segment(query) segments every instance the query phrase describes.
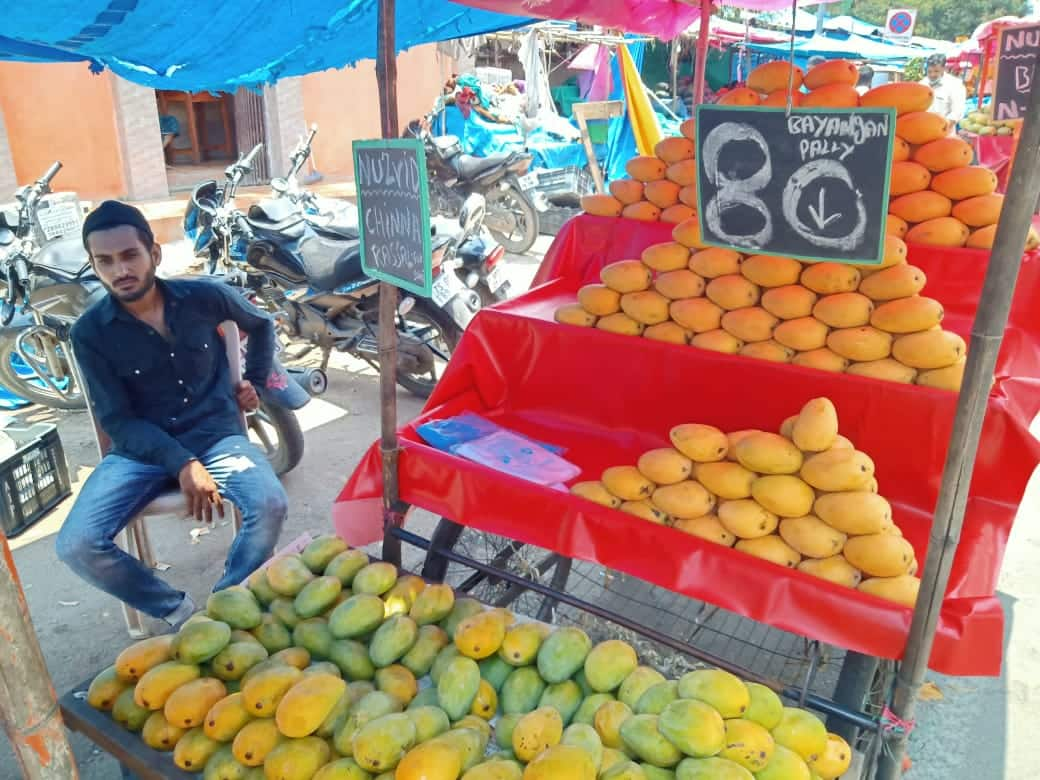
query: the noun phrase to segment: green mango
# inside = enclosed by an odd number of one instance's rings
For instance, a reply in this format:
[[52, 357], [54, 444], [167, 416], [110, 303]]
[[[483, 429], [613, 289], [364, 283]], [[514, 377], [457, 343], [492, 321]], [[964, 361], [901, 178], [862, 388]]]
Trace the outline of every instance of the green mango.
[[227, 623], [214, 620], [196, 623], [182, 627], [175, 638], [173, 648], [173, 658], [184, 663], [195, 664], [207, 661], [215, 656], [229, 644], [231, 635], [231, 628]]
[[596, 645], [588, 654], [584, 663], [584, 669], [587, 681], [596, 692], [611, 692], [618, 688], [627, 677], [634, 671], [638, 664], [638, 659], [634, 649], [628, 644], [620, 640], [607, 640]]
[[341, 581], [334, 577], [321, 576], [306, 584], [294, 599], [294, 611], [303, 619], [315, 617], [321, 614], [334, 604], [341, 593], [342, 587]]
[[500, 692], [502, 686], [509, 675], [513, 672], [514, 668], [498, 655], [494, 655], [479, 662], [482, 678], [488, 682], [496, 692]]
[[130, 687], [122, 691], [115, 700], [112, 710], [112, 716], [114, 720], [126, 729], [133, 732], [139, 732], [150, 715], [151, 711], [136, 704], [134, 697], [134, 689]]
[[431, 584], [422, 590], [416, 597], [409, 611], [409, 615], [420, 626], [437, 623], [443, 620], [450, 614], [455, 602], [454, 592], [450, 586], [443, 584]]
[[401, 658], [400, 663], [414, 674], [416, 678], [424, 677], [429, 673], [438, 654], [450, 641], [445, 631], [437, 625], [423, 625], [418, 628], [417, 640], [410, 650]]
[[658, 716], [650, 715], [632, 715], [621, 723], [620, 734], [624, 747], [633, 753], [640, 759], [654, 766], [669, 768], [677, 765], [684, 756], [679, 749], [666, 738], [658, 729]]
[[249, 669], [268, 658], [268, 651], [260, 644], [253, 642], [235, 642], [228, 645], [211, 660], [212, 675], [226, 681], [233, 680], [240, 680]]
[[545, 639], [538, 650], [537, 659], [538, 672], [545, 681], [551, 684], [560, 683], [572, 677], [585, 663], [586, 658], [592, 648], [592, 643], [586, 632], [574, 627], [564, 627], [555, 630]]
[[639, 765], [632, 761], [624, 761], [613, 765], [607, 770], [599, 775], [599, 780], [645, 780], [645, 774]]
[[592, 726], [584, 723], [573, 723], [564, 730], [561, 740], [561, 744], [571, 745], [582, 748], [593, 758], [594, 765], [598, 768], [602, 762], [603, 754], [603, 746], [598, 734]]
[[351, 584], [354, 593], [369, 594], [379, 596], [390, 590], [397, 581], [397, 569], [389, 563], [381, 562], [375, 562], [367, 565], [357, 572]]
[[338, 537], [329, 535], [316, 538], [305, 547], [300, 556], [303, 562], [314, 574], [319, 575], [323, 574], [328, 565], [335, 557], [348, 549], [348, 544]]
[[459, 720], [468, 713], [478, 692], [481, 678], [479, 668], [474, 660], [460, 655], [450, 660], [444, 668], [437, 684], [438, 700], [441, 707], [452, 721]]
[[290, 630], [286, 628], [277, 617], [266, 612], [262, 617], [262, 623], [253, 630], [253, 635], [262, 646], [271, 654], [292, 646], [292, 639]]
[[451, 726], [447, 715], [443, 710], [436, 706], [423, 705], [418, 707], [408, 707], [406, 714], [411, 719], [416, 730], [416, 739], [418, 745], [450, 730]]
[[340, 755], [347, 757], [353, 757], [353, 740], [362, 727], [383, 716], [401, 712], [402, 708], [399, 700], [379, 691], [374, 691], [367, 694], [349, 708], [348, 714], [334, 734], [333, 743], [336, 750]]
[[266, 576], [265, 570], [259, 569], [252, 573], [247, 580], [247, 586], [253, 594], [259, 604], [265, 607], [269, 605], [274, 599], [278, 598], [278, 593], [271, 588]]
[[233, 586], [211, 594], [207, 600], [206, 609], [208, 615], [215, 620], [225, 622], [233, 629], [251, 630], [261, 623], [261, 608], [252, 592], [246, 586]]
[[674, 771], [670, 769], [660, 768], [647, 763], [641, 763], [640, 766], [644, 773], [646, 780], [676, 780], [676, 775]]
[[455, 637], [455, 632], [459, 624], [469, 617], [484, 611], [484, 605], [475, 599], [468, 597], [456, 598], [448, 615], [441, 621], [440, 625], [447, 633], [453, 641]]
[[353, 681], [358, 680], [370, 680], [374, 678], [375, 669], [368, 655], [368, 651], [363, 644], [353, 640], [343, 639], [335, 639], [330, 642], [328, 650], [328, 658], [338, 667], [345, 679]]
[[538, 708], [550, 707], [558, 711], [565, 726], [569, 724], [583, 701], [580, 687], [572, 680], [566, 680], [560, 683], [548, 685], [539, 700]]
[[383, 667], [391, 665], [403, 657], [414, 645], [418, 638], [418, 627], [412, 619], [404, 615], [395, 615], [384, 622], [376, 631], [369, 645], [369, 655], [375, 667]]
[[679, 698], [678, 693], [678, 683], [674, 681], [668, 681], [654, 685], [645, 691], [640, 697], [634, 710], [635, 714], [654, 714], [658, 715], [672, 702]]
[[524, 715], [516, 712], [515, 714], [503, 715], [498, 718], [495, 728], [495, 736], [497, 745], [501, 748], [507, 750], [512, 750], [512, 736], [518, 722]]
[[184, 734], [175, 746], [173, 756], [174, 763], [180, 768], [190, 772], [198, 772], [202, 771], [210, 759], [221, 747], [221, 743], [207, 736], [201, 727], [196, 727]]
[[691, 699], [679, 699], [666, 706], [658, 717], [657, 729], [673, 744], [685, 754], [692, 757], [708, 757], [718, 754], [726, 744], [725, 724], [720, 714], [712, 707], [700, 701]]
[[417, 734], [415, 724], [409, 716], [403, 713], [393, 713], [376, 719], [361, 727], [354, 737], [352, 743], [354, 760], [364, 769], [371, 772], [378, 772], [394, 769], [410, 748], [415, 745]]
[[628, 706], [634, 711], [642, 695], [653, 686], [667, 681], [663, 675], [655, 669], [648, 666], [639, 666], [624, 679], [617, 693], [617, 698]]
[[311, 780], [371, 780], [372, 775], [363, 769], [351, 758], [342, 758], [325, 765], [314, 776]]
[[676, 780], [755, 780], [754, 775], [748, 770], [736, 763], [719, 757], [712, 757], [700, 759], [690, 758], [682, 760], [676, 768]]
[[593, 694], [584, 699], [576, 712], [572, 717], [571, 722], [581, 724], [592, 725], [596, 711], [606, 702], [615, 700], [614, 696], [610, 694]]
[[416, 709], [428, 706], [439, 708], [439, 701], [437, 695], [437, 690], [435, 686], [431, 686], [421, 689], [418, 693], [408, 705], [408, 710]]
[[323, 660], [328, 658], [333, 638], [326, 621], [321, 618], [310, 618], [300, 622], [293, 630], [293, 644], [307, 650], [313, 658]]
[[298, 555], [282, 555], [271, 561], [266, 570], [267, 579], [271, 588], [281, 596], [292, 598], [296, 596], [308, 582], [314, 579], [314, 575]]
[[301, 621], [295, 611], [293, 599], [280, 596], [270, 603], [269, 608], [270, 613], [282, 623], [285, 627], [291, 631]]
[[232, 752], [231, 744], [224, 744], [216, 750], [206, 763], [203, 775], [203, 780], [246, 780], [248, 769], [237, 761]]
[[369, 557], [362, 550], [350, 549], [340, 553], [331, 560], [324, 571], [325, 576], [333, 576], [340, 580], [343, 586], [347, 587], [351, 585], [357, 573], [369, 564]]
[[267, 755], [264, 762], [264, 770], [266, 778], [312, 778], [329, 760], [332, 751], [324, 739], [312, 736], [295, 739], [285, 739], [275, 746]]
[[546, 683], [540, 676], [535, 667], [523, 667], [514, 669], [503, 684], [500, 693], [500, 703], [501, 711], [505, 714], [524, 714], [532, 711], [537, 708], [542, 695], [546, 688]]
[[386, 605], [379, 597], [371, 594], [355, 594], [342, 603], [335, 607], [329, 617], [329, 627], [334, 637], [341, 639], [356, 639], [374, 631], [384, 622]]

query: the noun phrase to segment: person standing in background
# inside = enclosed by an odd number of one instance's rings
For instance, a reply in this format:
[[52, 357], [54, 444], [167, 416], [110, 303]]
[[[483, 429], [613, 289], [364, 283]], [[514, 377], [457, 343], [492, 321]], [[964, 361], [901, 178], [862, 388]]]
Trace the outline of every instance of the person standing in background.
[[942, 116], [950, 122], [952, 128], [963, 118], [964, 114], [966, 98], [966, 90], [962, 81], [954, 75], [946, 72], [946, 56], [938, 53], [929, 56], [926, 61], [926, 77], [919, 82], [926, 85], [933, 89], [933, 101], [929, 110]]
[[871, 89], [872, 82], [874, 75], [874, 69], [868, 64], [864, 64], [859, 67], [857, 84], [855, 88], [858, 94], [862, 95]]

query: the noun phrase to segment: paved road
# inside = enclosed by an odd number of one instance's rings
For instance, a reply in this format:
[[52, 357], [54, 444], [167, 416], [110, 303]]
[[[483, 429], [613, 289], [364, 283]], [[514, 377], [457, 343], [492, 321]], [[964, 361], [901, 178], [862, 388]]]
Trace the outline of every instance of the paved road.
[[[1035, 573], [1040, 555], [1040, 528], [1037, 523], [1037, 489], [1033, 480], [1009, 549], [1000, 589], [1008, 616], [1008, 652], [1003, 676], [994, 679], [929, 677], [945, 695], [942, 701], [922, 703], [912, 749], [915, 765], [907, 780], [1015, 780], [1040, 777], [1040, 754], [1031, 742], [1040, 727], [1040, 580]], [[81, 583], [55, 559], [52, 540], [67, 513], [71, 499], [14, 544], [14, 557], [25, 586], [29, 605], [55, 687], [61, 692], [112, 661], [116, 652], [128, 643], [118, 604]], [[328, 395], [311, 403], [300, 415], [308, 437], [304, 461], [284, 480], [291, 499], [291, 511], [283, 542], [305, 531], [323, 532], [329, 529], [329, 507], [362, 453], [378, 435], [378, 377], [369, 367], [345, 359], [332, 368]], [[217, 579], [229, 539], [227, 526], [191, 542], [191, 523], [168, 521], [153, 524], [151, 534], [159, 560], [170, 567], [163, 575], [203, 603], [210, 584]], [[34, 410], [19, 416], [57, 422], [77, 488], [98, 460], [86, 415]], [[80, 737], [72, 737], [83, 779], [113, 780], [119, 776], [115, 763]], [[526, 289], [540, 255], [511, 259], [510, 277], [516, 290]], [[20, 775], [6, 741], [0, 744], [0, 780]], [[398, 395], [400, 419], [405, 420], [419, 412], [420, 402], [402, 391]], [[167, 271], [177, 271], [184, 265], [183, 256], [175, 250], [167, 253]], [[430, 526], [431, 518], [419, 517], [418, 529]], [[545, 239], [536, 248], [545, 251]]]

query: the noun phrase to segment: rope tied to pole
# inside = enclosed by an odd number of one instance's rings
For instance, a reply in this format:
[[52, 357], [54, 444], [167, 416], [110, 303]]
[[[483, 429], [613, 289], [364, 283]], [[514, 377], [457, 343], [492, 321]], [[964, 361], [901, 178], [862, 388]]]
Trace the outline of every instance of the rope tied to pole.
[[908, 736], [912, 733], [916, 726], [916, 719], [904, 720], [899, 717], [886, 705], [883, 709], [880, 720], [882, 730], [885, 736], [888, 737], [893, 735]]

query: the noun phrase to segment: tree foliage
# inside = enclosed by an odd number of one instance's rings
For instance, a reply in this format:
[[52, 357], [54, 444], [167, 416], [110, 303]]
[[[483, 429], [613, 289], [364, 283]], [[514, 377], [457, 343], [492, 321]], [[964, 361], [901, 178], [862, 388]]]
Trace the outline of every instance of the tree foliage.
[[1021, 16], [1030, 12], [1030, 0], [912, 0], [903, 6], [890, 0], [853, 0], [840, 4], [833, 4], [828, 7], [828, 13], [832, 15], [847, 13], [857, 18], [880, 26], [884, 24], [889, 9], [895, 7], [916, 8], [918, 12], [915, 30], [916, 35], [944, 40], [953, 41], [959, 36], [969, 36], [978, 25], [986, 21], [1005, 15]]

